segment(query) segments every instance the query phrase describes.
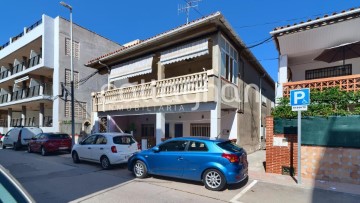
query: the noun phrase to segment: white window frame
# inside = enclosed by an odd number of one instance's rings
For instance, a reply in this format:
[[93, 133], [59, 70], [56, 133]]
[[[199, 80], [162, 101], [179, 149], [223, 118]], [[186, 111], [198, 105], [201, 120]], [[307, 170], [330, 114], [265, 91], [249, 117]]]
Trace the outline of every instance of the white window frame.
[[228, 81], [236, 85], [237, 85], [238, 81], [239, 65], [239, 58], [238, 53], [232, 44], [222, 35], [220, 37], [220, 43], [219, 41], [221, 56], [220, 54], [221, 62], [221, 76]]

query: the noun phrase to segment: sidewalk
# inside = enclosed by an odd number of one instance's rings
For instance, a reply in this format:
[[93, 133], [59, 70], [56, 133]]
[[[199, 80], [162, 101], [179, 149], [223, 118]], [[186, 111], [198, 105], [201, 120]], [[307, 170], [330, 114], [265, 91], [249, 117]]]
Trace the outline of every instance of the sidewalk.
[[249, 178], [254, 179], [264, 182], [272, 183], [282, 185], [295, 187], [299, 187], [309, 189], [316, 188], [320, 189], [333, 191], [353, 194], [360, 195], [360, 185], [358, 185], [343, 183], [325, 181], [302, 178], [302, 182], [299, 186], [296, 182], [296, 176], [294, 177], [284, 175], [268, 173], [265, 173], [264, 164], [262, 163], [266, 160], [265, 158], [266, 154], [266, 150], [261, 150], [248, 155], [249, 169]]

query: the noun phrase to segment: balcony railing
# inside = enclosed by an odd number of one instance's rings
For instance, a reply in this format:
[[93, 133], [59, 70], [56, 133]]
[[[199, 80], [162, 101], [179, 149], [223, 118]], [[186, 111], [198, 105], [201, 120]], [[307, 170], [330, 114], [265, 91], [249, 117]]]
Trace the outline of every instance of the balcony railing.
[[[28, 98], [44, 95], [51, 96], [52, 94], [52, 84], [45, 84], [41, 85], [38, 85], [15, 91], [10, 94], [11, 96], [11, 101], [15, 101]], [[8, 95], [6, 94], [4, 94], [0, 96], [0, 101], [1, 105], [3, 103], [10, 102], [8, 99]]]
[[360, 74], [355, 75], [343, 76], [337, 77], [325, 78], [321, 79], [307, 80], [292, 82], [284, 83], [283, 86], [283, 96], [288, 98], [290, 94], [290, 90], [297, 89], [306, 88], [315, 89], [321, 91], [326, 88], [337, 87], [338, 87], [342, 90], [349, 91], [360, 91]]
[[26, 70], [26, 68], [30, 68], [35, 66], [41, 63], [42, 58], [40, 54], [29, 59], [25, 62], [22, 62], [11, 68], [7, 70], [0, 72], [0, 79], [4, 79], [10, 76], [18, 73], [22, 71]]
[[187, 75], [171, 78], [141, 84], [128, 87], [118, 88], [106, 91], [102, 94], [103, 93], [99, 92], [94, 95], [93, 105], [112, 104], [122, 102], [138, 100], [154, 98], [158, 98], [170, 96], [181, 95], [195, 93], [199, 93], [208, 91], [208, 72], [203, 72]]

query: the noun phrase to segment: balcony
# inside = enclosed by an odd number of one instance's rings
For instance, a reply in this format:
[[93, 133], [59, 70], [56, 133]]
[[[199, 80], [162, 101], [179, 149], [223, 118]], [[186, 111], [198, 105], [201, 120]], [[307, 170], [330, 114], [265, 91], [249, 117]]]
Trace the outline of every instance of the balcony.
[[[6, 106], [6, 104], [11, 102], [25, 100], [23, 99], [27, 99], [39, 96], [52, 96], [52, 84], [44, 84], [42, 85], [38, 85], [30, 87], [23, 89], [18, 90], [8, 94], [4, 94], [0, 95], [0, 105], [3, 106]], [[1, 105], [1, 104], [5, 104], [3, 105]]]
[[284, 83], [283, 86], [283, 96], [288, 98], [290, 94], [290, 90], [297, 89], [306, 88], [315, 89], [321, 91], [325, 88], [338, 87], [342, 90], [349, 91], [360, 91], [360, 74], [355, 74], [357, 75], [352, 75], [336, 77], [317, 79], [292, 82]]
[[32, 57], [32, 58], [22, 62], [13, 67], [8, 69], [9, 70], [5, 70], [1, 72], [0, 73], [0, 80], [3, 79], [4, 79], [10, 76], [21, 72], [27, 69], [35, 66], [41, 63], [42, 58], [41, 55], [39, 55]]
[[214, 79], [212, 71], [205, 71], [203, 72], [175, 77], [127, 87], [118, 88], [105, 91], [99, 92], [93, 94], [93, 107], [94, 111], [106, 111], [126, 109], [137, 108], [143, 108], [155, 106], [160, 106], [181, 104], [190, 103], [214, 101], [213, 86], [214, 88]]

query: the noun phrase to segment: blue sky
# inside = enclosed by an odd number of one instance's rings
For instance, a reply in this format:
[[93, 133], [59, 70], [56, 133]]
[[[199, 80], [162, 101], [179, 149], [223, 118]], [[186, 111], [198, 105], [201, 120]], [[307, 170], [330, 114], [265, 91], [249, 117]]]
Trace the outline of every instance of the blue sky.
[[[178, 26], [182, 24], [186, 23], [186, 14], [178, 14], [178, 5], [186, 4], [184, 0], [133, 0], [129, 1], [121, 0], [65, 0], [65, 2], [73, 6], [73, 18], [74, 22], [116, 42], [122, 44], [137, 39], [145, 39]], [[360, 0], [303, 0], [299, 1], [281, 0], [260, 0], [256, 1], [248, 0], [202, 0], [199, 4], [198, 11], [190, 10], [190, 20], [199, 18], [203, 15], [207, 15], [217, 11], [223, 12], [222, 13], [245, 43], [249, 46], [270, 37], [269, 32], [275, 27], [302, 21], [329, 13], [341, 11], [360, 6]], [[59, 4], [59, 0], [1, 0], [0, 25], [0, 44], [6, 43], [9, 38], [18, 34], [26, 27], [31, 25], [41, 18], [42, 13], [53, 17], [60, 16], [68, 18], [69, 14], [68, 10], [63, 7]], [[273, 78], [276, 82], [278, 61], [277, 60], [278, 54], [272, 41], [252, 49], [252, 51], [260, 62]]]

